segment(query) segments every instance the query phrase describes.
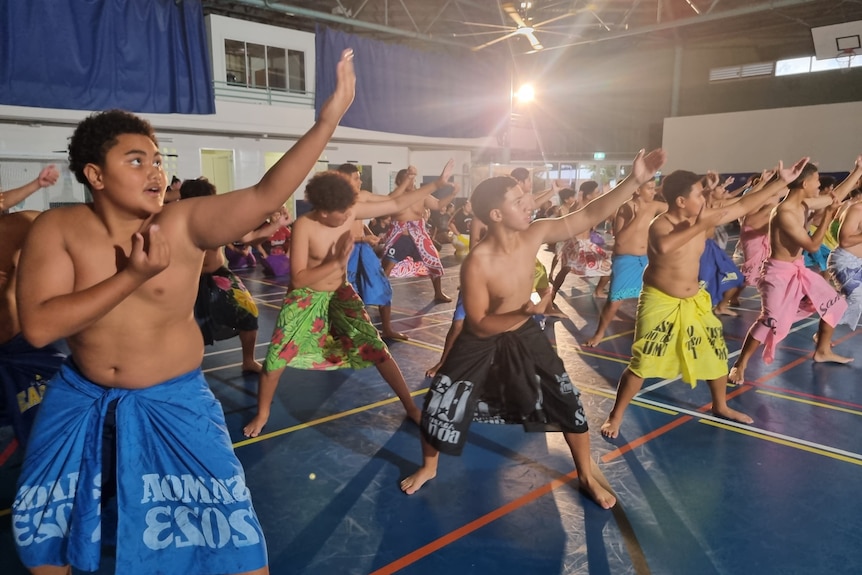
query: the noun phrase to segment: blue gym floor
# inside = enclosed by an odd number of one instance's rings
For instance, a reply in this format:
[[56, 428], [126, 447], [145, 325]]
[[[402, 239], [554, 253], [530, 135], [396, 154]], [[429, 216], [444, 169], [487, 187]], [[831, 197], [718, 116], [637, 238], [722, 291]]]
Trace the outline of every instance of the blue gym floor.
[[[247, 441], [240, 430], [254, 413], [256, 378], [241, 374], [238, 339], [207, 347], [203, 367], [220, 402], [267, 538], [272, 574], [588, 574], [736, 575], [845, 574], [862, 572], [862, 466], [862, 361], [847, 366], [812, 363], [814, 319], [798, 322], [769, 367], [761, 363], [759, 352], [747, 367], [747, 384], [728, 389], [730, 404], [756, 419], [750, 427], [710, 417], [708, 388], [703, 382], [694, 389], [679, 380], [647, 380], [642, 394], [627, 411], [619, 439], [607, 442], [597, 432], [612, 404], [618, 378], [628, 361], [636, 301], [626, 301], [604, 340], [596, 349], [579, 346], [593, 332], [600, 304], [587, 281], [570, 274], [556, 301], [571, 318], [545, 326], [582, 395], [590, 421], [593, 456], [620, 500], [614, 511], [604, 511], [580, 494], [569, 451], [560, 435], [525, 434], [519, 426], [474, 425], [462, 457], [441, 456], [439, 475], [413, 496], [403, 495], [397, 484], [421, 462], [418, 432], [376, 370], [325, 372], [286, 371], [281, 379], [269, 422], [261, 436]], [[438, 360], [454, 304], [434, 305], [428, 278], [394, 279], [393, 326], [410, 335], [410, 342], [393, 342], [390, 348], [419, 403], [428, 385], [423, 372]], [[21, 457], [7, 428], [0, 431], [0, 554], [3, 574], [25, 573], [13, 551], [9, 509]], [[262, 310], [257, 357], [263, 358], [286, 282], [267, 279], [256, 271], [242, 274]], [[760, 306], [755, 291], [746, 289], [739, 318], [722, 318], [732, 362]], [[444, 246], [444, 290], [456, 296], [459, 272], [449, 246]], [[853, 356], [860, 347], [858, 336], [842, 327], [835, 334], [837, 352]], [[549, 266], [552, 254], [543, 251], [539, 257]]]

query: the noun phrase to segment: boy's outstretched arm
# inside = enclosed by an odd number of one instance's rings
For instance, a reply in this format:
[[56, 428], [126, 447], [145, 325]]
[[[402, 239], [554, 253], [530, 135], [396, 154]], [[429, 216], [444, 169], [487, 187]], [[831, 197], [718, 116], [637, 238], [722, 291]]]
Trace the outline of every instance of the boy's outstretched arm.
[[[352, 103], [355, 92], [355, 75], [353, 65], [353, 51], [348, 49], [343, 52], [336, 69], [337, 83], [335, 91], [323, 105], [316, 122], [266, 173], [256, 185], [231, 193], [208, 197], [197, 203], [195, 209], [185, 205], [189, 222], [188, 229], [193, 242], [200, 248], [211, 249], [229, 242], [254, 229], [271, 214], [281, 207], [301, 184], [312, 170], [344, 114]], [[172, 209], [183, 208], [184, 201], [170, 205]]]
[[719, 220], [719, 224], [730, 222], [751, 213], [767, 203], [772, 198], [786, 188], [788, 184], [796, 179], [809, 161], [809, 157], [803, 157], [790, 167], [785, 168], [780, 160], [775, 171], [778, 177], [759, 190], [751, 192], [743, 196], [737, 201], [725, 207], [725, 215]]
[[638, 153], [634, 160], [631, 173], [612, 190], [591, 201], [584, 207], [561, 218], [536, 220], [531, 226], [531, 234], [535, 227], [543, 234], [540, 243], [552, 243], [562, 241], [590, 229], [594, 225], [610, 217], [621, 204], [630, 198], [635, 191], [640, 185], [653, 178], [666, 160], [666, 153], [660, 148], [647, 153], [643, 149]]
[[426, 198], [434, 191], [447, 184], [454, 168], [454, 160], [450, 159], [445, 166], [440, 176], [434, 181], [419, 188], [397, 195], [391, 195], [383, 201], [357, 203], [354, 207], [354, 214], [357, 219], [365, 219], [397, 213], [410, 205]]
[[844, 200], [847, 196], [856, 186], [856, 184], [862, 176], [862, 153], [855, 160], [854, 167], [848, 175], [832, 192], [839, 202]]
[[57, 181], [59, 177], [59, 172], [53, 164], [42, 169], [37, 178], [25, 185], [11, 190], [0, 192], [0, 211], [10, 209], [40, 189], [54, 185]]

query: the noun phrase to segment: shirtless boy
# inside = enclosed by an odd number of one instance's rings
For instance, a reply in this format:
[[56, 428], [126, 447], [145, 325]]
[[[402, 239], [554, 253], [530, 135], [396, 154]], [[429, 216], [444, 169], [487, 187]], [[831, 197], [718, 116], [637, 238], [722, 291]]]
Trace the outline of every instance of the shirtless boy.
[[[747, 363], [760, 345], [764, 343], [763, 360], [766, 364], [773, 363], [776, 345], [787, 336], [794, 322], [818, 312], [820, 317], [813, 360], [819, 362], [850, 363], [854, 358], [837, 355], [832, 348], [832, 335], [836, 326], [847, 308], [847, 302], [820, 274], [805, 267], [802, 251], [816, 252], [820, 247], [826, 232], [840, 204], [853, 188], [862, 173], [862, 155], [859, 155], [848, 177], [827, 196], [820, 195], [819, 173], [815, 164], [807, 164], [798, 177], [788, 184], [789, 192], [783, 201], [774, 209], [770, 218], [769, 232], [771, 253], [764, 265], [760, 281], [761, 313], [746, 335], [741, 352], [730, 372], [729, 381], [736, 384], [744, 383]], [[809, 235], [807, 225], [808, 212], [828, 206], [821, 224], [813, 235]]]
[[[454, 187], [449, 195], [440, 199], [428, 195], [422, 202], [409, 205], [392, 216], [389, 232], [384, 240], [384, 250], [383, 267], [385, 274], [389, 276], [396, 264], [409, 256], [414, 256], [414, 260], [423, 262], [428, 270], [434, 291], [434, 303], [450, 303], [452, 298], [442, 291], [443, 267], [437, 250], [426, 228], [424, 216], [425, 209], [439, 211], [450, 203], [458, 193], [458, 189]], [[408, 191], [404, 184], [407, 178], [415, 178], [418, 172], [413, 165], [399, 171], [395, 181], [397, 188], [390, 195], [397, 196]]]
[[418, 423], [420, 415], [400, 370], [364, 309], [364, 304], [346, 278], [347, 265], [354, 243], [353, 222], [399, 211], [414, 203], [418, 204], [434, 190], [445, 186], [454, 166], [451, 159], [435, 183], [380, 201], [357, 202], [357, 191], [348, 179], [340, 172], [325, 172], [312, 177], [306, 188], [306, 198], [314, 209], [294, 222], [291, 246], [291, 277], [290, 286], [276, 324], [260, 379], [258, 395], [258, 412], [242, 432], [248, 437], [258, 437], [269, 417], [271, 406], [280, 377], [286, 368], [325, 370], [349, 368], [360, 369], [374, 365], [399, 398], [409, 418]]
[[650, 221], [668, 208], [666, 203], [655, 199], [656, 193], [656, 184], [653, 179], [641, 185], [635, 192], [630, 200], [624, 203], [617, 211], [613, 221], [614, 241], [609, 295], [600, 313], [598, 326], [593, 336], [584, 343], [589, 347], [597, 346], [601, 341], [608, 326], [615, 316], [625, 299], [635, 299], [639, 297], [643, 283], [643, 272], [647, 264], [647, 240]]
[[[381, 240], [367, 228], [362, 219], [356, 219], [353, 224], [354, 248], [350, 255], [347, 271], [347, 278], [365, 304], [378, 306], [381, 323], [381, 336], [385, 338], [403, 341], [409, 339], [406, 334], [395, 331], [391, 323], [392, 288], [387, 275], [383, 270], [382, 264], [375, 250]], [[357, 203], [388, 200], [387, 196], [378, 196], [361, 188], [361, 175], [358, 168], [355, 164], [346, 163], [339, 166], [337, 170], [349, 179], [357, 194]], [[406, 189], [414, 189], [414, 178], [410, 176], [404, 180], [397, 190], [398, 195]]]
[[846, 324], [852, 331], [857, 329], [862, 312], [862, 189], [856, 187], [842, 206], [842, 212], [839, 217], [838, 246], [831, 253], [828, 260], [828, 269], [848, 303], [848, 307], [838, 324]]
[[18, 317], [15, 293], [18, 262], [21, 248], [36, 217], [41, 213], [37, 211], [20, 211], [9, 214], [0, 214], [0, 379], [3, 397], [0, 401], [0, 422], [12, 425], [19, 445], [26, 448], [32, 426], [48, 381], [59, 369], [65, 356], [53, 345], [37, 348], [29, 344], [22, 335]]
[[729, 407], [726, 402], [727, 352], [720, 320], [713, 314], [711, 297], [698, 283], [699, 262], [707, 237], [716, 225], [736, 219], [760, 206], [785, 187], [785, 181], [792, 181], [808, 161], [805, 157], [791, 168], [778, 170], [782, 179], [755, 193], [748, 194], [732, 205], [720, 209], [706, 208], [702, 179], [692, 172], [676, 171], [665, 177], [662, 183], [662, 194], [667, 202], [667, 211], [653, 220], [649, 227], [648, 244], [648, 263], [643, 276], [644, 287], [639, 300], [631, 362], [620, 378], [614, 406], [601, 429], [602, 436], [617, 438], [625, 411], [647, 377], [672, 378], [682, 374], [682, 380], [694, 386], [698, 379], [705, 379], [710, 387], [713, 414], [739, 422], [752, 423], [750, 417]]
[[[644, 182], [652, 178], [666, 159], [662, 149], [645, 154], [642, 150], [635, 158], [631, 174], [613, 190], [563, 218], [531, 220], [534, 203], [512, 178], [506, 176], [491, 178], [478, 185], [470, 198], [475, 215], [488, 225], [488, 235], [469, 252], [461, 269], [461, 283], [467, 320], [457, 342], [434, 378], [425, 400], [421, 424], [423, 463], [419, 470], [401, 482], [401, 490], [412, 495], [437, 474], [439, 451], [454, 454], [461, 453], [472, 420], [523, 424], [528, 431], [563, 431], [577, 469], [581, 487], [601, 508], [610, 509], [616, 502], [614, 495], [601, 482], [591, 460], [588, 428], [579, 393], [569, 379], [561, 360], [531, 316], [551, 300], [550, 292], [538, 305], [531, 304], [536, 254], [543, 243], [563, 241], [580, 233], [606, 218]], [[523, 375], [513, 377], [515, 370]]]
[[[17, 295], [23, 335], [37, 348], [65, 337], [75, 361], [67, 361], [49, 384], [28, 447], [13, 508], [13, 530], [21, 561], [37, 574], [69, 573], [71, 564], [83, 571], [98, 570], [103, 539], [116, 535], [116, 572], [121, 573], [268, 573], [265, 542], [245, 484], [243, 470], [234, 453], [219, 402], [214, 398], [200, 369], [204, 345], [192, 312], [205, 250], [218, 248], [254, 229], [285, 202], [313, 168], [354, 96], [353, 53], [346, 49], [337, 67], [337, 88], [323, 106], [316, 122], [255, 185], [235, 192], [163, 204], [166, 182], [158, 144], [150, 124], [133, 115], [117, 110], [92, 115], [78, 124], [69, 147], [70, 170], [92, 191], [93, 203], [53, 209], [38, 217], [21, 254]], [[106, 512], [115, 496], [116, 514]]]

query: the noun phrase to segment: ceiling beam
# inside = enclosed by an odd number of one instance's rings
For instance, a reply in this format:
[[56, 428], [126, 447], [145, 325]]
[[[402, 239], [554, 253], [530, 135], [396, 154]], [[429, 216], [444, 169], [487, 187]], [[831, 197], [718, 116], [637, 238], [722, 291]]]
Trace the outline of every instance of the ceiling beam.
[[702, 14], [698, 16], [674, 20], [652, 25], [635, 28], [621, 32], [584, 40], [564, 44], [557, 46], [547, 46], [542, 52], [552, 50], [597, 43], [604, 41], [626, 38], [667, 30], [743, 16], [776, 9], [798, 6], [811, 3], [818, 0], [771, 0], [771, 1], [712, 13]]
[[285, 14], [305, 17], [315, 20], [338, 23], [392, 35], [421, 40], [433, 43], [455, 46], [466, 49], [470, 49], [469, 45], [449, 39], [379, 24], [305, 8], [285, 3], [266, 0], [233, 0], [234, 4], [242, 5], [280, 12]]

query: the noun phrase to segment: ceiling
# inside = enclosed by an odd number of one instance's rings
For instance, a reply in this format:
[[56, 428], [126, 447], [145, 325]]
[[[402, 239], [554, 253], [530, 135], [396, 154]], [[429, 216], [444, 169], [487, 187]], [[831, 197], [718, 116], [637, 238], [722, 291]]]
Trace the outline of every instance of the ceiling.
[[[340, 30], [389, 42], [405, 43], [418, 48], [451, 51], [482, 49], [493, 53], [532, 54], [579, 50], [587, 47], [603, 50], [631, 49], [633, 38], [640, 47], [673, 44], [718, 46], [735, 43], [777, 43], [810, 39], [812, 27], [862, 20], [862, 0], [535, 0], [531, 2], [486, 0], [284, 0], [202, 0], [205, 14], [218, 14], [311, 32], [318, 23]], [[525, 27], [535, 27], [533, 42], [525, 33], [514, 33], [517, 27], [514, 19], [508, 12], [517, 10]], [[536, 40], [542, 45], [543, 50], [533, 50]]]

